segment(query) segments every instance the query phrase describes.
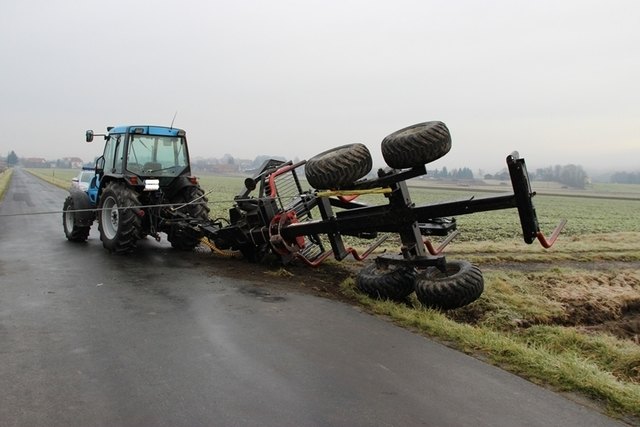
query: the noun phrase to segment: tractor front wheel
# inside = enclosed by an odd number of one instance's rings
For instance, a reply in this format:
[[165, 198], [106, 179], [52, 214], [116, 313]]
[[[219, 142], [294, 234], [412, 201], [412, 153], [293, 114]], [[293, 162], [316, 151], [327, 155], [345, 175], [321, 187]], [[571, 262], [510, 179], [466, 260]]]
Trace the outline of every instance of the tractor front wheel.
[[100, 198], [99, 211], [98, 217], [99, 221], [100, 238], [105, 248], [111, 252], [120, 253], [130, 252], [136, 245], [136, 241], [142, 237], [141, 229], [142, 225], [141, 216], [138, 215], [140, 204], [136, 193], [122, 184], [110, 183], [104, 190]]
[[374, 262], [362, 269], [359, 273], [356, 281], [358, 289], [373, 298], [396, 300], [401, 300], [405, 298], [414, 291], [416, 273], [414, 268], [403, 266], [390, 266], [386, 268], [378, 268]]
[[74, 211], [75, 209], [75, 205], [72, 197], [68, 196], [65, 200], [63, 206], [63, 226], [65, 235], [68, 240], [74, 242], [85, 242], [88, 238], [90, 231], [90, 226], [83, 225], [78, 225]]
[[431, 267], [417, 274], [415, 289], [418, 300], [427, 307], [443, 309], [445, 310], [458, 308], [468, 304], [479, 298], [483, 291], [484, 287], [483, 277], [479, 268], [466, 261], [451, 261], [446, 263], [446, 272], [444, 273], [435, 267]]

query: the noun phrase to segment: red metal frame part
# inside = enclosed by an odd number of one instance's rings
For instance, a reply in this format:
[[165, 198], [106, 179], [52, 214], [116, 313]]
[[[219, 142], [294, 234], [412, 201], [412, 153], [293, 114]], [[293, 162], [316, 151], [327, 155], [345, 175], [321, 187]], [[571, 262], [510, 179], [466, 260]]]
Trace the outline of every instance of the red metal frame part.
[[296, 253], [295, 256], [309, 266], [313, 267], [317, 267], [325, 260], [330, 256], [333, 255], [333, 250], [328, 250], [330, 251], [325, 252], [319, 257], [315, 260], [311, 261], [303, 255], [299, 253]]
[[295, 211], [291, 210], [281, 214], [274, 216], [269, 227], [269, 233], [270, 243], [275, 252], [282, 255], [294, 254], [305, 247], [305, 241], [304, 236], [296, 236], [293, 242], [288, 242], [282, 238], [281, 233], [282, 227], [298, 222], [298, 221]]
[[[346, 252], [352, 255], [355, 260], [359, 261], [363, 261], [378, 247], [385, 241], [388, 239], [389, 235], [384, 235], [377, 240], [360, 256], [355, 249], [351, 247], [346, 248]], [[312, 267], [317, 267], [325, 260], [334, 253], [332, 250], [326, 252], [319, 257], [315, 260], [311, 261], [302, 255], [303, 254], [296, 253], [297, 258], [301, 259], [303, 261], [308, 265]]]
[[428, 251], [431, 255], [436, 256], [442, 253], [448, 244], [459, 234], [459, 230], [455, 230], [440, 244], [438, 248], [434, 248], [430, 240], [426, 239], [425, 238], [424, 243]]
[[542, 246], [547, 249], [552, 247], [568, 220], [563, 219], [558, 225], [552, 233], [548, 240], [541, 231], [537, 232], [536, 236]]
[[306, 161], [302, 161], [297, 163], [279, 168], [276, 171], [269, 175], [268, 185], [270, 190], [270, 197], [276, 198], [277, 194], [277, 188], [275, 183], [275, 179], [279, 176], [290, 171], [299, 167], [306, 163]]

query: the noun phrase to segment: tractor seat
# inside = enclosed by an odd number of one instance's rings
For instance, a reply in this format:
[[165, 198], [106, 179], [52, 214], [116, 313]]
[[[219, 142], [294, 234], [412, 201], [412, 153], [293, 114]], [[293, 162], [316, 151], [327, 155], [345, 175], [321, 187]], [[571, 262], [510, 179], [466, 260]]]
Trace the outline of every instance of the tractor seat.
[[146, 164], [145, 162], [143, 169], [145, 172], [148, 171], [154, 171], [162, 169], [162, 165], [161, 163], [153, 162], [147, 162]]

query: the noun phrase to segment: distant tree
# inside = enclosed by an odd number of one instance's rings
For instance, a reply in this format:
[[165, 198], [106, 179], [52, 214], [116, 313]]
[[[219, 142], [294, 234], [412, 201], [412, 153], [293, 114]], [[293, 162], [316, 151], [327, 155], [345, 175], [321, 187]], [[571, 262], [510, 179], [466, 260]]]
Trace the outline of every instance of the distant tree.
[[507, 170], [508, 169], [502, 169], [501, 171], [496, 173], [493, 178], [494, 179], [503, 181], [511, 179], [510, 178], [510, 176]]
[[569, 186], [580, 188], [585, 188], [587, 181], [588, 176], [581, 166], [571, 164], [562, 167], [560, 173], [559, 182]]
[[462, 179], [466, 179], [470, 180], [474, 179], [474, 175], [472, 170], [466, 166], [459, 171], [459, 178]]
[[448, 170], [446, 166], [439, 170], [437, 169], [427, 172], [435, 178], [444, 179], [474, 179], [474, 174], [470, 168], [466, 167], [459, 169], [454, 169]]
[[541, 169], [537, 169], [534, 175], [535, 179], [543, 181], [548, 181], [557, 182], [569, 186], [579, 188], [585, 188], [586, 184], [588, 181], [588, 176], [581, 166], [570, 164], [565, 166], [558, 165]]
[[11, 166], [13, 166], [17, 165], [19, 160], [18, 157], [14, 151], [13, 150], [8, 154], [7, 159], [7, 164]]
[[553, 169], [553, 174], [554, 180], [559, 182], [560, 181], [560, 177], [562, 170], [562, 166], [558, 165], [555, 165]]
[[71, 163], [69, 160], [61, 159], [57, 159], [56, 162], [56, 168], [63, 168], [70, 169], [71, 167]]

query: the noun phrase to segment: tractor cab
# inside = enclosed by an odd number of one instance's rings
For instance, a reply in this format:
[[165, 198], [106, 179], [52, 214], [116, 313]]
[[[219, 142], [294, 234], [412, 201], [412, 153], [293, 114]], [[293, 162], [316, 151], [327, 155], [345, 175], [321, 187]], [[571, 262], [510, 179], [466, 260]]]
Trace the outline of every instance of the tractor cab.
[[[152, 191], [171, 187], [177, 177], [187, 177], [191, 175], [185, 132], [181, 129], [153, 126], [120, 126], [107, 128], [108, 134], [99, 134], [106, 139], [103, 155], [96, 160], [96, 178], [89, 191], [92, 203], [97, 203], [99, 191], [109, 182], [116, 180], [123, 180], [137, 192]], [[90, 129], [86, 134], [86, 142], [91, 142], [96, 135]]]

